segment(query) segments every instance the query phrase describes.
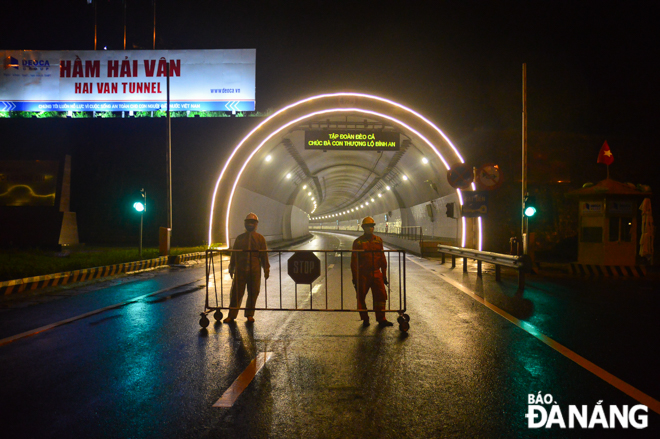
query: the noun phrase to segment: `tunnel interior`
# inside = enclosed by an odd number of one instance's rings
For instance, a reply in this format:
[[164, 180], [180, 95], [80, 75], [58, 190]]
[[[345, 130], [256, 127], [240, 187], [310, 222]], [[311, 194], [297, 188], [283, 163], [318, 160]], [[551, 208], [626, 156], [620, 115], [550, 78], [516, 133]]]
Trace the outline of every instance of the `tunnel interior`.
[[[422, 235], [457, 244], [464, 244], [463, 233], [465, 226], [460, 219], [447, 217], [445, 204], [453, 202], [461, 205], [461, 195], [447, 183], [447, 167], [463, 161], [460, 154], [439, 129], [419, 115], [402, 111], [400, 107], [361, 95], [347, 102], [337, 101], [337, 94], [323, 99], [315, 99], [304, 108], [295, 108], [275, 114], [273, 123], [260, 125], [239, 144], [219, 180], [214, 194], [215, 214], [211, 219], [210, 242], [230, 242], [243, 231], [243, 218], [251, 211], [260, 217], [259, 231], [269, 241], [291, 240], [308, 235], [310, 229], [359, 231], [359, 222], [366, 216], [372, 216], [377, 222], [376, 232], [404, 233], [411, 227], [421, 228]], [[305, 143], [305, 132], [321, 130], [392, 133], [398, 140], [399, 149], [394, 150], [361, 150], [309, 149]], [[222, 234], [223, 225], [229, 240], [211, 238]]]

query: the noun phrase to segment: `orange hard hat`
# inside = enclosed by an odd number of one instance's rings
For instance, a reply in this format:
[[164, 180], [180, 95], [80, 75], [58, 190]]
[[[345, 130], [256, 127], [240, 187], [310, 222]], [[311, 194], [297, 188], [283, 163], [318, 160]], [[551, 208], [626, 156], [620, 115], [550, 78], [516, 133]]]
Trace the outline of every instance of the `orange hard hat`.
[[251, 212], [246, 217], [244, 221], [253, 221], [258, 222], [259, 220], [256, 214], [255, 214]]
[[368, 216], [364, 218], [362, 222], [362, 226], [367, 225], [375, 225], [375, 222], [373, 218]]

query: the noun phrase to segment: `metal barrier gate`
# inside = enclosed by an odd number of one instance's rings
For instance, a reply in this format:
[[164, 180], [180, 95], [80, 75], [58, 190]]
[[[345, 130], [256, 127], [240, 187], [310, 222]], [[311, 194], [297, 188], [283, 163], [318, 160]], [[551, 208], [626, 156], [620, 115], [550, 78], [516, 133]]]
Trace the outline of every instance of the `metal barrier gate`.
[[[375, 312], [374, 306], [368, 307], [369, 302], [373, 303], [373, 293], [369, 294], [365, 303], [368, 309], [358, 309], [357, 294], [360, 276], [358, 272], [358, 285], [353, 285], [350, 265], [352, 253], [375, 254], [377, 251], [346, 250], [220, 250], [208, 249], [206, 253], [206, 295], [204, 311], [201, 313], [200, 326], [206, 328], [210, 322], [207, 315], [212, 312], [215, 320], [220, 321], [223, 317], [222, 310], [246, 310], [249, 298], [248, 291], [244, 295], [245, 306], [241, 306], [230, 308], [232, 289], [236, 284], [228, 273], [229, 259], [227, 255], [234, 253], [250, 253], [248, 259], [252, 265], [252, 253], [268, 253], [271, 266], [269, 279], [265, 279], [260, 267], [259, 274], [261, 281], [261, 288], [254, 307], [254, 311], [359, 312]], [[384, 250], [387, 261], [387, 302], [383, 313], [398, 313], [399, 330], [408, 332], [410, 318], [406, 312], [406, 252], [402, 250]], [[299, 253], [322, 255], [320, 276], [308, 285], [295, 282], [290, 276], [286, 268], [287, 257], [283, 265], [283, 254], [292, 256]], [[273, 294], [273, 282], [276, 286]]]

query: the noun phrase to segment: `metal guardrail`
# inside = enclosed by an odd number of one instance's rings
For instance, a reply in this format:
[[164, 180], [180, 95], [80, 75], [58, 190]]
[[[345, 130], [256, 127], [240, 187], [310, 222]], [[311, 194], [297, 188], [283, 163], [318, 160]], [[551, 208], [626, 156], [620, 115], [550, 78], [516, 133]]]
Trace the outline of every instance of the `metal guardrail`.
[[[390, 236], [402, 239], [423, 242], [424, 238], [422, 226], [389, 226], [385, 229], [382, 228], [375, 230], [375, 234], [382, 236]], [[316, 231], [328, 231], [339, 232], [343, 231], [362, 232], [362, 230], [359, 225], [350, 227], [342, 226], [338, 226], [333, 224], [329, 225], [321, 225], [315, 224], [309, 226], [309, 230]]]
[[482, 262], [489, 263], [495, 265], [496, 282], [501, 280], [501, 266], [504, 266], [516, 269], [518, 273], [518, 287], [520, 292], [524, 291], [524, 285], [525, 273], [531, 271], [532, 266], [531, 261], [528, 255], [516, 256], [508, 255], [465, 248], [456, 247], [439, 244], [437, 247], [442, 256], [442, 264], [445, 264], [445, 257], [448, 253], [452, 258], [452, 268], [456, 267], [456, 257], [463, 257], [463, 271], [467, 273], [467, 258], [477, 260], [477, 273], [480, 278], [482, 275]]

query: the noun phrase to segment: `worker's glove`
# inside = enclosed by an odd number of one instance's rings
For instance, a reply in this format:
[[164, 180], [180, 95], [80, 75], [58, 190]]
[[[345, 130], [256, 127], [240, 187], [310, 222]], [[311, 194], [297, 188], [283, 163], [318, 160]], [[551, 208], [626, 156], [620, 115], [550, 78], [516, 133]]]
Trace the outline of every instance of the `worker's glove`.
[[383, 279], [384, 285], [389, 285], [389, 283], [387, 277], [388, 276], [383, 276]]
[[265, 270], [264, 273], [264, 278], [267, 279], [269, 278], [269, 270]]
[[352, 279], [352, 283], [355, 289], [357, 289], [357, 283], [355, 279]]
[[229, 272], [230, 277], [232, 280], [234, 276], [234, 272], [232, 270], [228, 270]]

